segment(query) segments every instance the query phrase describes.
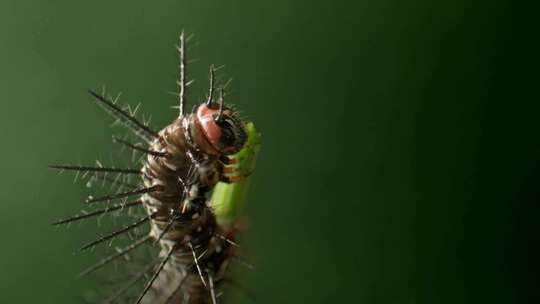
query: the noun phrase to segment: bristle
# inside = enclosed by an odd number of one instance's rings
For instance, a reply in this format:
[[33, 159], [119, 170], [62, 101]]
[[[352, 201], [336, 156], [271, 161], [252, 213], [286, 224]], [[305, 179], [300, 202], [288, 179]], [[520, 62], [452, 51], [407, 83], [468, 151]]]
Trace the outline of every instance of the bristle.
[[213, 106], [212, 105], [213, 100], [214, 82], [214, 66], [212, 65], [210, 66], [209, 77], [209, 90], [207, 99], [206, 104], [209, 107]]
[[185, 35], [183, 29], [180, 35], [180, 45], [178, 48], [180, 55], [180, 78], [179, 83], [178, 83], [180, 87], [179, 98], [179, 117], [182, 117], [184, 115], [185, 105], [185, 86], [186, 88], [185, 81], [185, 67], [186, 63], [185, 44]]
[[158, 191], [163, 187], [159, 185], [155, 185], [155, 186], [136, 189], [131, 191], [105, 196], [97, 198], [89, 198], [85, 200], [85, 203], [90, 204], [98, 202], [106, 201], [116, 199], [132, 196], [147, 193]]
[[141, 174], [141, 171], [139, 170], [127, 168], [115, 168], [97, 167], [83, 166], [61, 165], [49, 165], [49, 168], [56, 169], [73, 171], [84, 172], [88, 171], [89, 172], [110, 172], [114, 173], [135, 174]]
[[147, 154], [159, 157], [166, 157], [167, 153], [149, 150], [144, 148], [139, 147], [129, 142], [119, 138], [113, 136], [113, 142], [115, 142], [120, 143], [133, 150], [134, 150]]
[[112, 102], [103, 96], [100, 95], [91, 90], [87, 90], [95, 99], [99, 105], [103, 106], [107, 113], [116, 118], [125, 126], [133, 131], [137, 135], [148, 142], [149, 142], [158, 135], [152, 130], [144, 124], [142, 123]]
[[204, 286], [206, 287], [207, 285], [202, 274], [202, 271], [199, 265], [198, 260], [198, 259], [191, 243], [192, 242], [188, 242], [187, 244], [190, 249], [192, 253], [194, 262], [198, 271], [200, 278]]
[[194, 83], [195, 81], [195, 79], [190, 79], [192, 80], [187, 81], [185, 85], [187, 87], [188, 87]]
[[169, 222], [168, 222], [166, 227], [163, 229], [158, 237], [154, 242], [155, 244], [159, 242], [163, 237], [172, 227], [176, 218], [173, 216]]
[[120, 209], [127, 208], [135, 206], [140, 206], [142, 205], [142, 201], [138, 200], [138, 201], [131, 202], [124, 204], [120, 204], [111, 206], [107, 208], [94, 211], [86, 214], [75, 216], [68, 218], [59, 220], [51, 224], [54, 225], [58, 225], [68, 223], [79, 220], [84, 219], [95, 216], [115, 211]]
[[148, 291], [159, 274], [172, 254], [175, 249], [176, 248], [172, 245], [167, 254], [163, 259], [158, 268], [152, 277], [146, 285], [144, 289], [138, 298], [135, 304], [139, 304], [142, 300]]
[[150, 220], [153, 215], [152, 213], [152, 215], [143, 217], [138, 221], [127, 226], [117, 231], [111, 233], [98, 239], [87, 244], [82, 247], [81, 247], [80, 251], [83, 251], [96, 245], [103, 242], [113, 238], [119, 235], [127, 232], [132, 229], [137, 227]]
[[210, 293], [212, 302], [213, 304], [217, 304], [217, 301], [214, 288], [214, 283], [212, 275], [209, 273], [208, 272], [208, 277]]
[[141, 245], [145, 243], [151, 239], [150, 235], [148, 235], [139, 240], [132, 244], [122, 249], [117, 253], [113, 255], [107, 257], [101, 260], [97, 263], [88, 268], [79, 274], [79, 277], [81, 277], [89, 274], [102, 267], [112, 261], [126, 254], [135, 249]]
[[236, 247], [239, 247], [239, 245], [226, 237], [220, 234], [215, 233], [217, 234], [214, 235], [221, 239], [232, 245]]

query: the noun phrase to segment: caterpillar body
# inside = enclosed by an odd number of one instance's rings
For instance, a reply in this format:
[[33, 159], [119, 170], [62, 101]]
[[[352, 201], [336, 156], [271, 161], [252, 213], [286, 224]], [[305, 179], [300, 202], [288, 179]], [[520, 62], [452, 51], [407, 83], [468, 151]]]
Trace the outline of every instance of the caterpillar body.
[[[138, 206], [144, 208], [146, 214], [130, 224], [83, 246], [81, 250], [86, 250], [146, 224], [150, 226], [149, 232], [112, 256], [107, 257], [88, 269], [83, 274], [92, 272], [110, 262], [129, 253], [142, 245], [159, 246], [159, 257], [132, 279], [135, 283], [147, 274], [152, 274], [133, 303], [178, 303], [193, 304], [218, 302], [220, 287], [227, 278], [229, 260], [236, 256], [237, 246], [235, 239], [238, 230], [234, 222], [235, 210], [231, 213], [230, 209], [236, 209], [242, 199], [239, 195], [224, 196], [224, 193], [243, 192], [245, 180], [251, 172], [259, 143], [258, 134], [252, 124], [242, 120], [237, 112], [224, 103], [224, 88], [214, 88], [214, 67], [210, 68], [209, 76], [210, 82], [207, 100], [198, 106], [194, 113], [184, 113], [186, 88], [185, 71], [185, 37], [182, 31], [180, 43], [179, 117], [157, 133], [103, 95], [90, 91], [97, 103], [146, 143], [145, 148], [122, 139], [114, 139], [132, 149], [146, 154], [142, 169], [131, 169], [62, 165], [50, 166], [55, 169], [82, 171], [106, 178], [106, 174], [131, 175], [140, 175], [142, 182], [140, 186], [132, 186], [128, 191], [85, 200], [87, 204], [105, 202], [137, 196], [140, 198], [115, 205], [110, 205], [103, 209], [57, 221], [55, 225], [63, 224], [106, 213]], [[107, 302], [116, 302], [131, 284], [131, 282], [110, 297]], [[219, 182], [221, 191], [213, 192]], [[219, 96], [215, 99], [215, 90], [219, 91]]]

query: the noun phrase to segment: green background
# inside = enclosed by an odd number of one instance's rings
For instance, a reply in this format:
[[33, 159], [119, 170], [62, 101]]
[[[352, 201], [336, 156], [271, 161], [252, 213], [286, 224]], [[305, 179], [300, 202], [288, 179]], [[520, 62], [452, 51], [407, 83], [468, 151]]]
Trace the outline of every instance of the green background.
[[[0, 201], [2, 244], [0, 256], [0, 303], [80, 303], [80, 294], [105, 284], [96, 279], [76, 280], [76, 273], [98, 258], [95, 253], [73, 254], [78, 246], [96, 236], [95, 220], [67, 229], [50, 227], [50, 221], [77, 212], [89, 190], [81, 183], [73, 184], [71, 174], [58, 175], [45, 167], [51, 163], [92, 163], [97, 158], [108, 160], [112, 150], [110, 121], [84, 91], [106, 85], [110, 92], [123, 92], [121, 102], [142, 103], [142, 112], [153, 115], [153, 127], [162, 127], [175, 117], [175, 98], [166, 92], [176, 90], [178, 56], [173, 46], [181, 29], [196, 34], [190, 56], [200, 60], [189, 66], [190, 76], [196, 79], [189, 98], [192, 104], [205, 96], [207, 67], [211, 64], [226, 64], [226, 74], [234, 78], [229, 100], [257, 124], [263, 135], [263, 145], [245, 213], [249, 225], [242, 242], [245, 256], [258, 268], [238, 280], [256, 294], [257, 303], [538, 303], [537, 223], [540, 174], [538, 133], [538, 9], [527, 2], [499, 1], [357, 1], [256, 1], [13, 1], [0, 1], [0, 131], [2, 162]], [[253, 303], [240, 293], [235, 295], [235, 303]]]

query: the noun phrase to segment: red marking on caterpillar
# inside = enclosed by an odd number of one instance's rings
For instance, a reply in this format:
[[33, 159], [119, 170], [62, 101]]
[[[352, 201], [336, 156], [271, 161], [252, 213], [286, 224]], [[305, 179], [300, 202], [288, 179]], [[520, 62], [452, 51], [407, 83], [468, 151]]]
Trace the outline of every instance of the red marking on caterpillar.
[[[71, 170], [90, 174], [90, 178], [121, 185], [129, 190], [85, 200], [89, 204], [96, 205], [123, 198], [123, 203], [109, 206], [92, 212], [57, 221], [53, 224], [58, 225], [112, 212], [123, 212], [142, 206], [147, 214], [138, 219], [83, 246], [80, 250], [86, 250], [150, 224], [149, 231], [133, 243], [121, 249], [116, 253], [101, 260], [81, 273], [85, 275], [93, 272], [110, 263], [135, 251], [144, 245], [157, 247], [160, 251], [157, 260], [145, 266], [122, 287], [112, 294], [106, 302], [116, 302], [147, 274], [152, 274], [137, 297], [135, 303], [217, 303], [218, 290], [227, 278], [228, 262], [236, 256], [235, 225], [219, 225], [209, 200], [212, 190], [219, 181], [231, 182], [239, 179], [228, 176], [236, 170], [230, 165], [236, 162], [228, 157], [237, 152], [245, 145], [247, 138], [245, 126], [238, 113], [225, 105], [223, 87], [219, 88], [219, 99], [214, 101], [214, 68], [210, 67], [210, 85], [207, 101], [198, 106], [196, 113], [185, 113], [185, 37], [183, 32], [180, 36], [180, 70], [179, 117], [157, 133], [102, 94], [90, 91], [96, 102], [118, 121], [147, 143], [147, 148], [118, 138], [112, 140], [135, 151], [145, 154], [146, 158], [141, 169], [104, 167], [57, 165], [51, 168], [63, 170]], [[123, 177], [138, 174], [142, 180], [142, 185], [134, 185]], [[140, 196], [131, 202], [125, 202], [131, 196]], [[116, 173], [115, 179], [108, 176]]]

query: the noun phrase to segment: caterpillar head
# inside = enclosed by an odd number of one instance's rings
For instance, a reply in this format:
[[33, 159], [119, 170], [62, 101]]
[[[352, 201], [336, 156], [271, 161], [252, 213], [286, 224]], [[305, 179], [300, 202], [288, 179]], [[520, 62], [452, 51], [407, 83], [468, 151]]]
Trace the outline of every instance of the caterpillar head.
[[244, 145], [246, 143], [247, 137], [243, 122], [239, 119], [237, 113], [231, 109], [223, 105], [223, 99], [221, 96], [220, 99], [219, 106], [211, 101], [200, 105], [198, 108], [196, 115], [196, 121], [204, 136], [214, 149], [226, 155], [237, 153]]

